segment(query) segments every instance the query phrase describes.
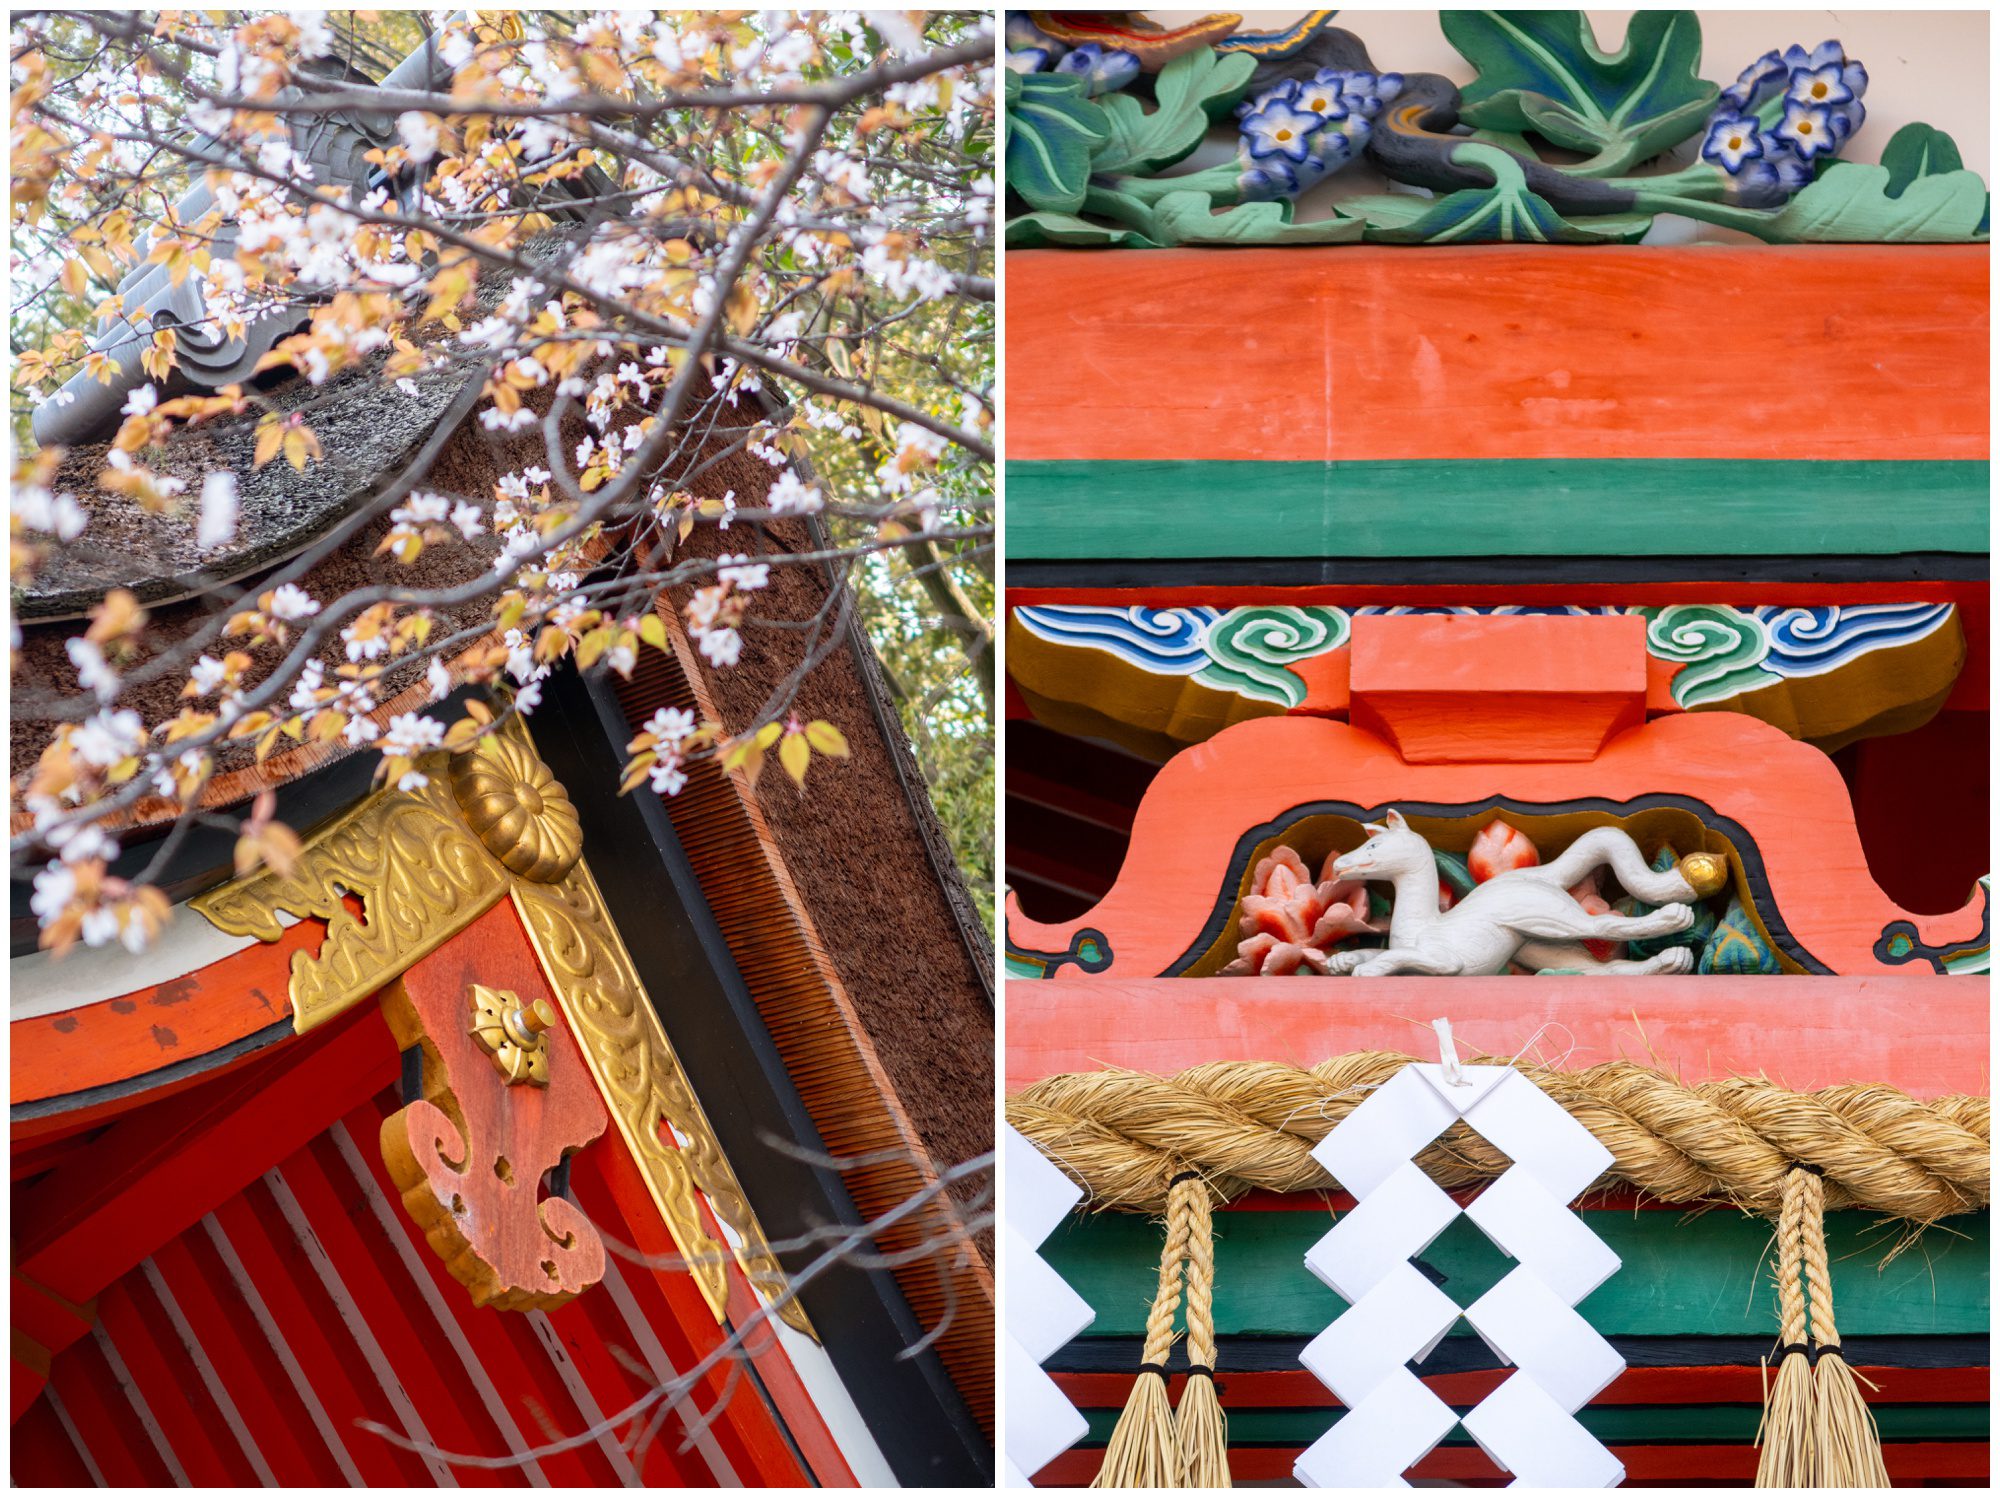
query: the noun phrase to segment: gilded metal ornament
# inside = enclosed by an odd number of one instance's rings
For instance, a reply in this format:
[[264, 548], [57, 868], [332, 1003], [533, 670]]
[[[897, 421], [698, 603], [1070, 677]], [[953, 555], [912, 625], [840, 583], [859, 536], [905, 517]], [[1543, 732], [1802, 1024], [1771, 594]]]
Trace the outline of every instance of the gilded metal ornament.
[[546, 883], [562, 878], [581, 856], [582, 840], [578, 817], [562, 786], [527, 743], [508, 734], [486, 738], [473, 747], [452, 756], [449, 767], [452, 791], [467, 826], [506, 868], [525, 879]]
[[[275, 942], [282, 933], [278, 911], [328, 922], [319, 955], [294, 954], [290, 986], [295, 1028], [302, 1033], [375, 994], [510, 894], [572, 1033], [689, 1271], [718, 1320], [726, 1316], [730, 1257], [767, 1296], [782, 1293], [787, 1281], [706, 1117], [581, 856], [581, 835], [574, 808], [516, 720], [461, 754], [429, 754], [418, 762], [429, 783], [412, 791], [380, 790], [308, 838], [287, 877], [265, 869], [197, 897], [189, 904], [225, 932]], [[777, 1313], [791, 1326], [816, 1336], [796, 1300]], [[702, 1198], [735, 1241], [733, 1246], [708, 1232]], [[360, 900], [363, 919], [346, 908], [344, 895]]]
[[543, 1037], [557, 1019], [546, 1000], [537, 999], [532, 1005], [524, 1005], [517, 994], [474, 984], [469, 991], [474, 1018], [468, 1031], [510, 1085], [548, 1086], [549, 1049]]

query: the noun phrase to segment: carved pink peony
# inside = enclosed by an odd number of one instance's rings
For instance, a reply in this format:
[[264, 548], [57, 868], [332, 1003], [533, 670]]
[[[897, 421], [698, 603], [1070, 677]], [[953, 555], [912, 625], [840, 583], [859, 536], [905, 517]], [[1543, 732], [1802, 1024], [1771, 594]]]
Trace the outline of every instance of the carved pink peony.
[[1329, 950], [1346, 936], [1385, 929], [1368, 918], [1368, 894], [1362, 881], [1332, 879], [1330, 865], [1337, 854], [1330, 854], [1317, 884], [1298, 852], [1286, 845], [1259, 861], [1241, 905], [1241, 934], [1237, 958], [1223, 970], [1225, 974], [1288, 975], [1304, 969], [1325, 974]]
[[1496, 818], [1480, 831], [1473, 843], [1467, 858], [1468, 866], [1475, 883], [1484, 883], [1498, 874], [1516, 869], [1537, 866], [1540, 862], [1539, 852], [1525, 834]]

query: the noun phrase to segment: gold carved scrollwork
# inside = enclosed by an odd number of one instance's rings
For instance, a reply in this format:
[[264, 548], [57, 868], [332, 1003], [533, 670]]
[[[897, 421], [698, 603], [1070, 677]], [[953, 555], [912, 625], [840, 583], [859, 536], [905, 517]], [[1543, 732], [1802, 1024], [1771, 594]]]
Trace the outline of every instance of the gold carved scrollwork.
[[[754, 1285], [773, 1298], [785, 1288], [786, 1276], [760, 1234], [743, 1231], [756, 1220], [684, 1073], [622, 944], [617, 941], [594, 879], [582, 864], [557, 885], [516, 884], [512, 894], [546, 974], [559, 992], [604, 1097], [644, 1174], [657, 1207], [670, 1223], [685, 1214], [699, 1221], [693, 1187], [705, 1194], [717, 1217], [743, 1240], [735, 1255]], [[698, 1280], [726, 1297], [725, 1265], [729, 1250], [716, 1244], [701, 1263], [683, 1249]], [[812, 1331], [799, 1304], [792, 1300], [779, 1313], [799, 1330]]]
[[[295, 1030], [306, 1031], [376, 993], [510, 894], [597, 1085], [690, 1272], [719, 1321], [727, 1314], [727, 1264], [732, 1254], [763, 1295], [777, 1297], [788, 1283], [698, 1101], [584, 862], [576, 812], [517, 720], [467, 751], [419, 760], [429, 784], [412, 791], [380, 790], [309, 837], [288, 876], [265, 869], [196, 897], [191, 906], [224, 932], [274, 942], [282, 933], [278, 912], [328, 922], [319, 954], [294, 954], [290, 985]], [[700, 1210], [702, 1198], [738, 1241], [734, 1249], [710, 1235]], [[793, 1300], [779, 1312], [788, 1325], [813, 1334], [802, 1308]], [[357, 920], [342, 901], [344, 893], [360, 900], [364, 916]]]
[[[378, 791], [312, 836], [288, 876], [264, 870], [196, 897], [190, 904], [213, 924], [231, 934], [275, 942], [282, 933], [278, 912], [327, 921], [327, 933], [318, 956], [298, 951], [292, 958], [290, 989], [296, 1031], [302, 1033], [347, 1010], [442, 944], [506, 896], [509, 874], [462, 825], [450, 794], [433, 774], [430, 784], [413, 792]], [[343, 903], [343, 891], [360, 899], [364, 913], [359, 920]]]

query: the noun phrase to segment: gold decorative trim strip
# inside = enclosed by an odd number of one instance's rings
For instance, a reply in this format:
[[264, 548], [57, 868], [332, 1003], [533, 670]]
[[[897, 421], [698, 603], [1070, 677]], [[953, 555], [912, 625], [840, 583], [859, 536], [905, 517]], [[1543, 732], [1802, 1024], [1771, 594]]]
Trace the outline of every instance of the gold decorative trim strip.
[[[295, 1029], [303, 1033], [376, 993], [485, 913], [503, 896], [510, 896], [598, 1087], [694, 1280], [718, 1321], [727, 1317], [727, 1265], [732, 1254], [759, 1293], [776, 1299], [789, 1283], [703, 1111], [581, 855], [575, 811], [517, 720], [465, 752], [418, 761], [429, 783], [412, 791], [380, 790], [309, 837], [288, 876], [264, 869], [196, 897], [190, 905], [225, 933], [275, 942], [282, 933], [278, 911], [328, 922], [319, 955], [294, 954], [290, 985]], [[717, 1241], [702, 1218], [703, 1196], [737, 1245]], [[817, 1336], [796, 1300], [777, 1313], [793, 1328]], [[357, 920], [343, 902], [343, 891], [361, 900], [364, 918]]]
[[[223, 932], [272, 942], [282, 935], [278, 912], [327, 921], [326, 936], [317, 957], [302, 951], [293, 954], [289, 987], [295, 1031], [303, 1034], [370, 996], [494, 906], [508, 892], [509, 874], [464, 827], [442, 774], [432, 773], [429, 784], [412, 792], [379, 790], [311, 836], [287, 876], [264, 869], [197, 896], [189, 904]], [[358, 920], [342, 901], [346, 891], [362, 901], [363, 917]]]

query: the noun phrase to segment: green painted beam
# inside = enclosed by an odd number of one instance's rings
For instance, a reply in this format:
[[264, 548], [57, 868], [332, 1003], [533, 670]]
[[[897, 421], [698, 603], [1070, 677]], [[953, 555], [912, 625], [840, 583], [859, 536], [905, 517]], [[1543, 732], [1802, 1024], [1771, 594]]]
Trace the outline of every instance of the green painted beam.
[[[1604, 1336], [1774, 1336], [1775, 1302], [1768, 1269], [1769, 1225], [1762, 1219], [1722, 1210], [1689, 1216], [1672, 1211], [1602, 1211], [1585, 1213], [1589, 1225], [1622, 1258], [1622, 1268], [1578, 1307]], [[1990, 1323], [1988, 1220], [1985, 1212], [1953, 1218], [1926, 1232], [1918, 1243], [1881, 1267], [1900, 1230], [1865, 1212], [1838, 1212], [1827, 1219], [1836, 1313], [1843, 1337], [1984, 1334]], [[1304, 1252], [1331, 1226], [1327, 1213], [1301, 1210], [1218, 1213], [1214, 1314], [1219, 1335], [1316, 1336], [1346, 1305], [1303, 1267]], [[1161, 1241], [1157, 1223], [1125, 1213], [1071, 1219], [1044, 1247], [1045, 1258], [1097, 1311], [1088, 1336], [1139, 1336], [1156, 1280]], [[1423, 1261], [1445, 1276], [1441, 1288], [1461, 1305], [1468, 1304], [1512, 1266], [1470, 1220], [1460, 1217], [1426, 1253]], [[1474, 1335], [1461, 1320], [1453, 1335]]]
[[1012, 560], [1562, 556], [1594, 557], [1879, 555], [1914, 552], [1984, 554], [1989, 550], [1989, 464], [1982, 461], [1633, 460], [1460, 460], [1255, 462], [1163, 461], [1011, 461], [1006, 466], [1007, 552]]
[[[1599, 1440], [1612, 1445], [1681, 1442], [1704, 1444], [1751, 1444], [1761, 1418], [1761, 1408], [1753, 1405], [1692, 1405], [1684, 1406], [1585, 1406], [1576, 1417]], [[1881, 1404], [1872, 1407], [1884, 1440], [1987, 1440], [1991, 1408], [1983, 1404]], [[1228, 1436], [1231, 1447], [1311, 1445], [1346, 1413], [1330, 1407], [1322, 1409], [1228, 1409]], [[1121, 1412], [1112, 1408], [1084, 1410], [1090, 1428], [1085, 1444], [1107, 1442]], [[1455, 1429], [1447, 1444], [1468, 1444], [1471, 1438], [1463, 1429]]]

